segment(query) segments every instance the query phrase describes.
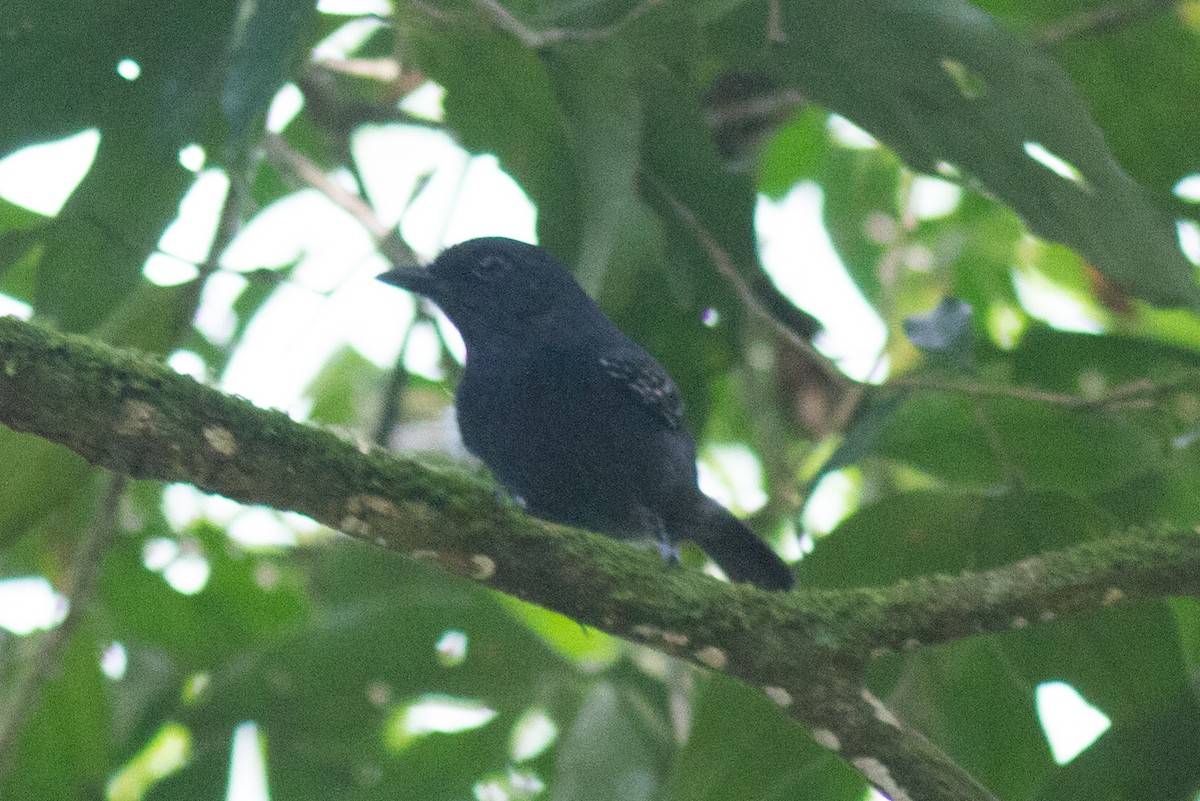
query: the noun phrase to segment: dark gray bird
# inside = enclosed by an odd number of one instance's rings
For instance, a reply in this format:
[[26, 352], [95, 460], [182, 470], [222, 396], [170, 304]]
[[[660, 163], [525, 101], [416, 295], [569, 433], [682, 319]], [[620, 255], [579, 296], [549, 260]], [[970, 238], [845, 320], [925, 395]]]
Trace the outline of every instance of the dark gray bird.
[[791, 588], [795, 578], [779, 557], [732, 514], [698, 489], [694, 439], [684, 424], [682, 403], [675, 385], [663, 367], [607, 319], [563, 266], [540, 248], [505, 238], [480, 238], [446, 249], [428, 269], [395, 269], [379, 276], [380, 280], [428, 297], [437, 303], [462, 334], [467, 350], [466, 368], [456, 394], [457, 418], [465, 445], [489, 467], [501, 483], [536, 517], [624, 539], [654, 537], [666, 553], [677, 539], [693, 539], [731, 578], [774, 590]]

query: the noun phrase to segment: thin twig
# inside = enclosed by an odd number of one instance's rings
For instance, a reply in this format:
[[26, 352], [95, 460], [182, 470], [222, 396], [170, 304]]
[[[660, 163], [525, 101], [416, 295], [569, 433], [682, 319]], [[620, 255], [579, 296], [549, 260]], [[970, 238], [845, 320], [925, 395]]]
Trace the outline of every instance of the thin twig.
[[731, 284], [745, 308], [767, 321], [780, 333], [783, 338], [808, 355], [834, 384], [844, 389], [855, 382], [844, 374], [826, 357], [814, 348], [807, 338], [770, 311], [740, 273], [729, 254], [703, 225], [693, 211], [671, 193], [656, 176], [646, 174], [644, 178], [662, 197], [677, 215], [692, 231], [721, 276]]
[[973, 418], [984, 434], [985, 441], [994, 461], [1005, 474], [1005, 484], [1011, 488], [1022, 487], [1028, 483], [1024, 473], [1011, 456], [1002, 435], [983, 404], [975, 403], [972, 407]]
[[839, 390], [837, 400], [825, 431], [843, 431], [862, 403], [869, 389], [869, 385], [855, 380], [844, 374], [832, 361], [816, 350], [806, 336], [769, 307], [742, 276], [730, 255], [701, 223], [695, 213], [676, 197], [655, 175], [645, 175], [646, 180], [666, 201], [684, 223], [692, 230], [720, 274], [730, 282], [745, 308], [766, 321], [787, 341], [803, 353], [815, 364], [832, 386]]
[[1141, 378], [1115, 388], [1099, 396], [1089, 397], [1066, 393], [1044, 391], [1023, 387], [990, 385], [958, 380], [946, 380], [935, 377], [915, 376], [894, 378], [888, 382], [888, 386], [908, 388], [925, 391], [953, 393], [977, 397], [1001, 397], [1047, 404], [1071, 409], [1088, 410], [1104, 410], [1122, 408], [1144, 408], [1147, 403], [1189, 385], [1200, 382], [1200, 373], [1188, 372], [1169, 380], [1157, 383], [1147, 378]]
[[356, 194], [346, 189], [333, 180], [316, 164], [292, 148], [278, 135], [268, 134], [263, 141], [268, 158], [293, 174], [303, 182], [321, 192], [329, 199], [356, 219], [368, 232], [375, 241], [380, 252], [393, 264], [410, 266], [418, 262], [417, 258], [393, 227], [382, 222], [375, 214], [366, 201]]
[[263, 140], [266, 153], [269, 159], [288, 170], [306, 184], [319, 190], [337, 205], [355, 217], [375, 239], [382, 239], [390, 233], [390, 228], [381, 222], [362, 198], [341, 186], [327, 175], [319, 166], [292, 148], [278, 134], [268, 134]]
[[955, 380], [946, 380], [934, 377], [906, 376], [888, 380], [888, 386], [908, 388], [926, 391], [954, 393], [977, 397], [1004, 397], [1039, 402], [1058, 406], [1077, 407], [1085, 400], [1079, 396], [1065, 393], [1050, 392], [1020, 387], [991, 385]]
[[404, 390], [411, 376], [405, 366], [405, 357], [416, 323], [422, 319], [428, 319], [428, 315], [422, 309], [418, 301], [413, 322], [406, 329], [396, 359], [389, 376], [383, 399], [383, 407], [372, 439], [376, 446], [387, 449], [391, 432], [403, 413], [401, 401], [404, 395]]
[[103, 553], [116, 531], [119, 502], [125, 488], [125, 476], [113, 473], [93, 521], [83, 534], [70, 573], [67, 596], [69, 606], [67, 615], [59, 626], [45, 635], [17, 681], [0, 718], [0, 787], [4, 784], [14, 764], [23, 729], [38, 707], [48, 685], [57, 677], [67, 648], [95, 594]]
[[[340, 140], [365, 123], [389, 124], [395, 123], [436, 130], [446, 130], [442, 122], [406, 112], [397, 103], [427, 81], [423, 74], [414, 70], [405, 71], [401, 62], [396, 58], [371, 61], [315, 61], [308, 64], [298, 78], [298, 84], [306, 100], [306, 113], [313, 122], [332, 137]], [[357, 69], [361, 73], [371, 69], [372, 65], [377, 65], [371, 79], [385, 82], [387, 102], [357, 99], [346, 93], [339, 79], [342, 75], [353, 74], [350, 70]]]
[[[1004, 397], [1081, 410], [1095, 409], [1142, 408], [1155, 399], [1182, 387], [1200, 382], [1200, 373], [1188, 372], [1168, 381], [1156, 383], [1144, 378], [1116, 388], [1098, 398], [1012, 386], [1001, 386], [920, 376], [890, 378], [885, 386], [940, 392], [954, 393], [977, 397]], [[676, 213], [692, 230], [721, 275], [729, 280], [746, 308], [771, 322], [787, 340], [809, 355], [844, 392], [832, 416], [837, 422], [829, 430], [841, 430], [860, 404], [870, 385], [850, 379], [814, 348], [807, 340], [769, 311], [738, 271], [730, 256], [704, 227], [693, 212], [677, 198], [655, 176], [646, 176], [648, 184], [654, 187]]]
[[410, 0], [410, 8], [442, 24], [457, 24], [459, 21], [456, 16], [442, 9], [431, 3], [427, 3], [422, 0]]
[[767, 94], [749, 94], [745, 98], [730, 102], [724, 102], [718, 106], [707, 108], [704, 115], [706, 124], [713, 129], [742, 125], [754, 120], [770, 120], [797, 108], [806, 102], [806, 96], [792, 88], [782, 88]]
[[1053, 45], [1088, 36], [1100, 36], [1116, 32], [1142, 20], [1173, 9], [1179, 5], [1179, 0], [1146, 0], [1140, 3], [1130, 3], [1119, 0], [1110, 4], [1085, 10], [1058, 20], [1042, 30], [1041, 38], [1045, 43]]
[[242, 221], [242, 214], [248, 194], [246, 172], [240, 168], [229, 172], [229, 187], [220, 211], [216, 230], [212, 244], [204, 261], [198, 265], [200, 283], [219, 268], [219, 259], [241, 229]]
[[[292, 172], [301, 180], [324, 194], [330, 200], [353, 216], [369, 232], [380, 252], [395, 266], [411, 266], [419, 261], [400, 235], [397, 228], [383, 223], [361, 197], [345, 189], [329, 178], [318, 166], [290, 147], [277, 135], [269, 135], [265, 140], [268, 156]], [[423, 320], [432, 322], [433, 316], [422, 307], [427, 302], [419, 298], [413, 323], [407, 329], [385, 391], [384, 405], [374, 431], [373, 442], [386, 448], [388, 436], [402, 412], [400, 399], [410, 376], [404, 366], [404, 357], [415, 323]], [[441, 339], [443, 350], [449, 351], [446, 341]]]
[[383, 58], [326, 58], [315, 62], [320, 66], [333, 72], [353, 77], [364, 78], [385, 83], [390, 83], [400, 79], [402, 72], [401, 65], [397, 59], [389, 57]]
[[768, 24], [767, 37], [769, 42], [777, 44], [786, 42], [787, 38], [786, 34], [783, 30], [781, 0], [768, 0]]
[[497, 0], [475, 0], [476, 5], [489, 17], [496, 26], [513, 35], [527, 47], [536, 49], [565, 40], [599, 41], [613, 37], [623, 28], [666, 0], [645, 0], [636, 6], [613, 24], [599, 28], [586, 29], [553, 28], [537, 31], [528, 27], [523, 23]]

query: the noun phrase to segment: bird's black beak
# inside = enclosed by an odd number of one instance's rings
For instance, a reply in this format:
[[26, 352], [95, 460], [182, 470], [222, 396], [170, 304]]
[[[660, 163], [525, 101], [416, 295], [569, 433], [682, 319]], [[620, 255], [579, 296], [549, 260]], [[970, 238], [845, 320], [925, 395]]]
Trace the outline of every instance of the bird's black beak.
[[415, 293], [427, 296], [435, 294], [436, 281], [433, 275], [428, 269], [416, 267], [410, 268], [396, 268], [378, 275], [377, 279], [385, 283], [402, 288]]

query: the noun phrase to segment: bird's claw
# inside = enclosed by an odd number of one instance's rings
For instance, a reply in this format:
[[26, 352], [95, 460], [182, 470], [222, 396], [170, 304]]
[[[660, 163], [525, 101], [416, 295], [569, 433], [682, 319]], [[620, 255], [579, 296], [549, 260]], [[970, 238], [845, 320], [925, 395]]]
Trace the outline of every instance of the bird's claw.
[[679, 565], [683, 563], [679, 549], [671, 543], [669, 539], [664, 534], [656, 538], [655, 542], [656, 548], [663, 559], [673, 565]]

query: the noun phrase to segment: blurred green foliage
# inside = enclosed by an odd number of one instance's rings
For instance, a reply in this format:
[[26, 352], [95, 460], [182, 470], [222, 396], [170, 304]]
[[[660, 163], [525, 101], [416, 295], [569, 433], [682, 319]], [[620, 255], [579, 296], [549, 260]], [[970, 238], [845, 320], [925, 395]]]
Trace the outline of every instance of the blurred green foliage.
[[[1170, 188], [1200, 168], [1200, 11], [1195, 3], [1131, 5], [1123, 16], [1102, 0], [889, 0], [883, 3], [744, 0], [677, 2], [512, 0], [507, 17], [485, 2], [395, 3], [390, 15], [320, 13], [308, 2], [88, 3], [9, 0], [0, 11], [0, 155], [94, 127], [102, 136], [94, 164], [60, 213], [50, 219], [0, 200], [0, 290], [60, 327], [161, 354], [188, 348], [219, 373], [292, 266], [247, 272], [229, 338], [208, 339], [192, 325], [197, 305], [237, 224], [227, 226], [195, 280], [171, 288], [151, 285], [141, 271], [193, 179], [178, 152], [197, 143], [233, 183], [227, 219], [241, 223], [298, 188], [293, 176], [261, 153], [268, 105], [285, 80], [303, 87], [306, 110], [282, 131], [283, 143], [326, 172], [357, 173], [348, 138], [360, 125], [406, 125], [395, 103], [428, 78], [446, 88], [444, 128], [471, 152], [494, 153], [537, 205], [539, 241], [568, 263], [621, 326], [655, 353], [678, 380], [701, 440], [740, 441], [761, 461], [769, 500], [753, 521], [765, 535], [798, 530], [828, 454], [856, 490], [843, 519], [801, 564], [803, 585], [838, 588], [1000, 565], [1133, 524], [1200, 525], [1200, 323], [1193, 269], [1178, 247], [1175, 222], [1200, 219]], [[215, 798], [226, 790], [234, 728], [256, 722], [274, 799], [732, 799], [860, 799], [867, 785], [752, 690], [363, 545], [313, 533], [291, 548], [242, 547], [210, 519], [174, 527], [163, 513], [162, 486], [135, 483], [121, 502], [118, 537], [96, 569], [100, 587], [10, 748], [0, 799]], [[886, 659], [872, 672], [870, 687], [1005, 799], [1192, 799], [1200, 788], [1194, 676], [1200, 615], [1184, 601], [1119, 609]], [[850, 277], [887, 326], [891, 386], [867, 388], [844, 415], [845, 387], [743, 302], [734, 276], [784, 319], [756, 260], [755, 197], [781, 198], [802, 181], [821, 188], [825, 226]], [[76, 542], [97, 505], [97, 472], [60, 447], [0, 429], [0, 578], [42, 574], [64, 590]], [[309, 389], [311, 419], [371, 439], [389, 391], [403, 392], [401, 427], [442, 416], [450, 394], [423, 377], [393, 381], [349, 347], [332, 355]], [[1112, 719], [1114, 727], [1070, 766], [1055, 766], [1037, 721], [1033, 690], [1046, 680], [1068, 681]], [[1043, 279], [1087, 312], [1100, 334], [1057, 331], [1023, 305], [1014, 274]], [[399, 66], [375, 79], [310, 54], [331, 33], [367, 19], [380, 24], [354, 55]], [[414, 703], [441, 696], [495, 712], [486, 722], [454, 732], [404, 727]], [[147, 566], [147, 547], [165, 540], [206, 561], [204, 589], [186, 596]], [[970, 316], [924, 317], [923, 340], [953, 339], [969, 358], [938, 362], [906, 341], [903, 322], [953, 297], [970, 304]], [[0, 710], [46, 636], [0, 633]], [[922, 217], [914, 209], [916, 173], [939, 173], [965, 191], [948, 212]], [[532, 755], [512, 744], [524, 721], [545, 714], [554, 730]], [[1082, 178], [1062, 178], [1030, 155], [1034, 143], [1068, 163]], [[127, 662], [118, 679], [102, 674], [100, 656], [119, 642]], [[837, 132], [844, 116], [883, 144], [853, 143]], [[465, 655], [438, 658], [445, 632], [465, 634]], [[153, 768], [167, 741], [185, 742], [184, 758]], [[142, 66], [137, 81], [117, 76], [121, 58]]]

